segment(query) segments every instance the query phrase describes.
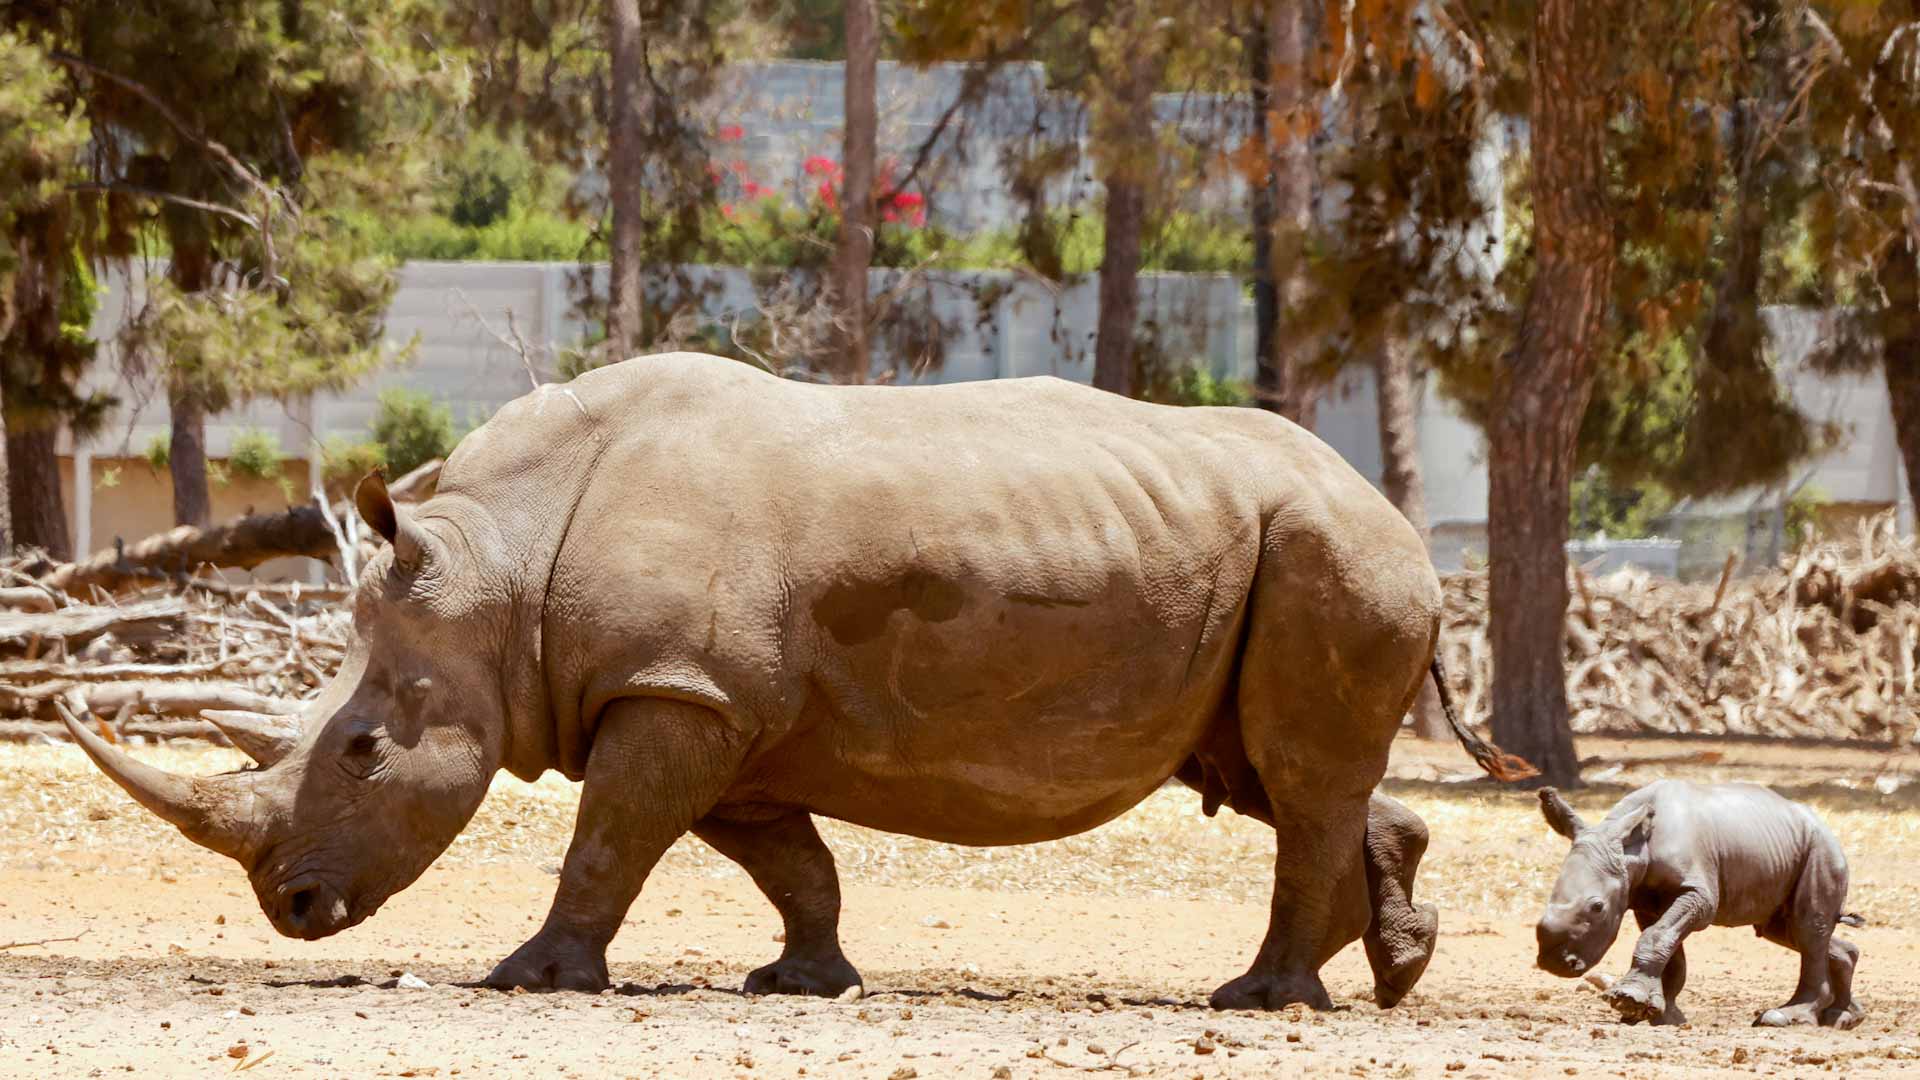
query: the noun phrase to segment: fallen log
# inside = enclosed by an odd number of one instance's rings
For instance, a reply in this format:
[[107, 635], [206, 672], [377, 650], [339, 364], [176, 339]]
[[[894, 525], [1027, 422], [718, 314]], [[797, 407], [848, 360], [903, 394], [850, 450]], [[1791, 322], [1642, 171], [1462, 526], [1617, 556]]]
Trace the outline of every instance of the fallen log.
[[178, 632], [182, 618], [187, 612], [187, 603], [178, 599], [163, 599], [120, 607], [74, 606], [51, 612], [0, 612], [0, 646], [23, 643], [31, 650], [49, 640], [63, 640], [70, 650], [106, 633], [112, 632], [116, 639], [132, 641], [154, 638]]
[[280, 661], [277, 656], [257, 653], [212, 662], [169, 664], [137, 663], [79, 663], [68, 661], [0, 661], [0, 683], [13, 685], [52, 682], [175, 681], [241, 677], [270, 669]]
[[[172, 582], [192, 587], [194, 571], [205, 565], [231, 569], [251, 569], [274, 559], [296, 557], [329, 560], [339, 552], [339, 541], [320, 505], [302, 505], [277, 513], [248, 515], [215, 527], [180, 526], [126, 546], [117, 538], [113, 549], [53, 569], [39, 580], [43, 586], [72, 595], [97, 587], [108, 592], [160, 582]], [[419, 501], [436, 491], [442, 462], [434, 460], [410, 472], [387, 489], [397, 501]], [[330, 507], [335, 521], [355, 513], [351, 498]]]
[[304, 707], [298, 700], [268, 696], [228, 683], [200, 682], [124, 682], [96, 683], [73, 681], [56, 681], [22, 686], [0, 685], [0, 714], [12, 717], [39, 716], [52, 719], [53, 704], [58, 698], [83, 705], [96, 714], [111, 714], [129, 705], [138, 714], [197, 717], [207, 710], [232, 710], [279, 715], [294, 715]]
[[52, 594], [46, 590], [35, 587], [0, 587], [0, 608], [24, 612], [50, 612], [57, 608]]

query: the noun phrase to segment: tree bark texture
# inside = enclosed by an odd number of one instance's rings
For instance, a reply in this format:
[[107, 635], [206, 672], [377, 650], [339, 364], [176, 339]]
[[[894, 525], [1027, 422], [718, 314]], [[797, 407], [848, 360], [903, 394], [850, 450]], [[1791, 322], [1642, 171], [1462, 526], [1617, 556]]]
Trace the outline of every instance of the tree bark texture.
[[1256, 175], [1248, 177], [1249, 217], [1252, 246], [1252, 293], [1254, 308], [1257, 400], [1264, 406], [1268, 404], [1271, 381], [1270, 363], [1279, 329], [1279, 302], [1274, 280], [1272, 252], [1276, 195], [1272, 165], [1270, 123], [1268, 12], [1260, 3], [1251, 6], [1253, 22], [1246, 44], [1252, 111], [1250, 136], [1255, 146], [1262, 148]]
[[1138, 319], [1138, 281], [1144, 224], [1145, 192], [1139, 181], [1115, 177], [1106, 183], [1104, 252], [1099, 276], [1099, 310], [1096, 337], [1094, 386], [1129, 397], [1134, 389], [1134, 334]]
[[1616, 3], [1611, 0], [1541, 0], [1535, 12], [1532, 57], [1531, 156], [1536, 268], [1517, 339], [1497, 365], [1490, 427], [1490, 626], [1494, 660], [1492, 723], [1495, 742], [1534, 764], [1544, 785], [1578, 785], [1579, 776], [1567, 711], [1563, 635], [1568, 596], [1566, 553], [1570, 490], [1579, 425], [1589, 398], [1614, 267], [1615, 245], [1607, 204], [1605, 152], [1610, 51], [1605, 45]]
[[1896, 439], [1905, 471], [1908, 497], [1920, 513], [1920, 336], [1905, 336], [1884, 346], [1882, 365], [1891, 405]]
[[[210, 520], [211, 512], [206, 453], [206, 403], [203, 389], [177, 374], [169, 379], [168, 398], [170, 421], [169, 468], [173, 486], [174, 524], [204, 527]], [[184, 294], [206, 290], [211, 280], [211, 252], [202, 244], [187, 241], [186, 237], [193, 234], [175, 235], [173, 256], [169, 266], [169, 277]]]
[[871, 368], [868, 335], [868, 281], [877, 219], [874, 198], [877, 126], [876, 77], [878, 38], [875, 0], [845, 0], [844, 13], [846, 52], [844, 79], [841, 217], [833, 267], [834, 361], [840, 382], [866, 382]]
[[[9, 456], [3, 432], [4, 425], [0, 425], [0, 558], [10, 557], [14, 549], [14, 530], [12, 522]], [[4, 416], [4, 380], [0, 380], [0, 416]], [[0, 323], [0, 340], [4, 338], [9, 327]]]
[[[61, 419], [45, 410], [33, 409], [16, 395], [5, 421], [6, 493], [9, 545], [44, 549], [54, 560], [71, 558], [71, 538], [60, 480], [56, 448]], [[22, 227], [11, 300], [13, 324], [4, 342], [6, 361], [16, 373], [30, 379], [36, 366], [40, 380], [61, 380], [56, 353], [61, 332], [60, 310], [66, 264], [58, 245], [65, 242], [65, 232], [50, 223], [44, 227]]]
[[[1429, 527], [1419, 451], [1415, 378], [1410, 351], [1403, 343], [1389, 338], [1381, 342], [1376, 357], [1376, 397], [1379, 439], [1383, 463], [1382, 486], [1389, 500], [1399, 509], [1425, 541], [1429, 541]], [[1453, 738], [1433, 683], [1424, 679], [1411, 714], [1415, 734], [1422, 739], [1444, 740]]]
[[625, 360], [636, 353], [643, 341], [644, 305], [642, 266], [644, 255], [644, 181], [649, 90], [644, 75], [644, 44], [638, 0], [607, 0], [607, 31], [611, 89], [608, 105], [608, 175], [611, 216], [606, 351], [612, 360]]
[[1318, 123], [1318, 101], [1310, 83], [1308, 67], [1314, 5], [1285, 0], [1270, 0], [1266, 10], [1266, 70], [1258, 75], [1266, 81], [1264, 127], [1270, 206], [1266, 269], [1274, 293], [1256, 371], [1256, 403], [1312, 429], [1316, 389], [1309, 384], [1302, 369], [1306, 351], [1297, 336], [1288, 332], [1290, 308], [1297, 298], [1305, 236], [1312, 225], [1313, 162], [1310, 138]]

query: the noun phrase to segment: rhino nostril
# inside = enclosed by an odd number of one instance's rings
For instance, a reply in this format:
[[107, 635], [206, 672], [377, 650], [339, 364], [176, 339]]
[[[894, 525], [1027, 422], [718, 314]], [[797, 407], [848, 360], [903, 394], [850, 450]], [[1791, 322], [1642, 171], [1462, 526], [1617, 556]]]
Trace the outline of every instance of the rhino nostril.
[[316, 887], [309, 887], [298, 890], [289, 897], [289, 920], [296, 925], [304, 925], [313, 908], [317, 893]]

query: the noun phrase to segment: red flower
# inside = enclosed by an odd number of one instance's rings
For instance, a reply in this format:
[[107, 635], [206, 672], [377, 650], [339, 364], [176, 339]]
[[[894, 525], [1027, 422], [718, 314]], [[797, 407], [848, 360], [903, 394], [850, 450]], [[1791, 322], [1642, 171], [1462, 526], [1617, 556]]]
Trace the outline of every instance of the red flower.
[[891, 206], [903, 210], [924, 207], [924, 196], [916, 192], [903, 191], [894, 194], [891, 200]]
[[723, 142], [732, 142], [741, 140], [744, 136], [744, 130], [742, 126], [737, 124], [730, 124], [721, 127], [717, 133], [718, 139]]
[[831, 209], [838, 209], [837, 192], [831, 182], [822, 182], [818, 188], [818, 192], [823, 202]]
[[802, 167], [807, 175], [821, 176], [837, 175], [839, 171], [837, 163], [831, 159], [820, 155], [807, 158]]
[[721, 210], [724, 216], [729, 219], [733, 219], [736, 213], [735, 206], [731, 203], [726, 203], [721, 205]]
[[915, 207], [911, 217], [911, 222], [915, 227], [924, 226], [926, 219], [926, 211], [924, 207]]
[[742, 190], [745, 196], [750, 199], [757, 198], [767, 190], [753, 180], [745, 180], [742, 186]]
[[899, 221], [899, 211], [889, 205], [883, 212], [883, 221], [889, 223], [895, 223]]

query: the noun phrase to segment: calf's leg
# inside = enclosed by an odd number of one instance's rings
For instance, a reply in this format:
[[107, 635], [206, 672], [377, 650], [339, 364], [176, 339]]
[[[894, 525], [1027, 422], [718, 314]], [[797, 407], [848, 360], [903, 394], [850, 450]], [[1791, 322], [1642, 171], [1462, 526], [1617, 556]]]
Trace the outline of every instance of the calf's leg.
[[1407, 995], [1423, 974], [1436, 948], [1438, 912], [1432, 904], [1415, 905], [1412, 899], [1413, 883], [1430, 838], [1427, 828], [1417, 814], [1393, 798], [1375, 792], [1370, 798], [1365, 838], [1367, 882], [1372, 917], [1362, 939], [1375, 980], [1375, 999], [1380, 1008], [1391, 1008]]
[[[1816, 836], [1787, 906], [1762, 930], [1764, 936], [1801, 953], [1800, 975], [1793, 997], [1785, 1005], [1763, 1011], [1754, 1020], [1755, 1026], [1776, 1027], [1820, 1023], [1825, 1013], [1839, 1003], [1833, 973], [1833, 931], [1844, 906], [1848, 882], [1847, 866], [1836, 841], [1830, 835]], [[1846, 964], [1849, 1005], [1852, 964]]]
[[1684, 983], [1685, 971], [1682, 944], [1686, 935], [1711, 924], [1715, 908], [1701, 892], [1688, 890], [1679, 894], [1641, 935], [1636, 944], [1631, 969], [1608, 988], [1603, 997], [1628, 1022], [1666, 1023], [1671, 1004], [1666, 991], [1669, 967], [1677, 962], [1680, 966], [1674, 992]]
[[597, 992], [609, 986], [605, 952], [658, 857], [713, 807], [737, 773], [748, 739], [711, 710], [680, 702], [650, 699], [623, 699], [604, 709], [589, 755], [574, 835], [564, 862], [554, 903], [540, 931], [492, 970], [485, 983], [496, 988], [558, 989]]
[[841, 899], [833, 856], [820, 837], [810, 815], [803, 811], [783, 811], [772, 817], [730, 818], [723, 808], [694, 825], [694, 834], [745, 869], [780, 914], [784, 927], [784, 948], [779, 959], [748, 974], [745, 992], [832, 996], [860, 983], [860, 976], [843, 954], [838, 934]]

